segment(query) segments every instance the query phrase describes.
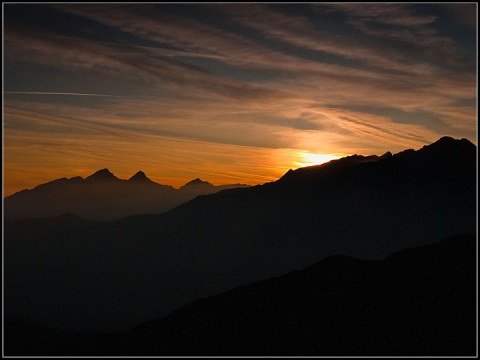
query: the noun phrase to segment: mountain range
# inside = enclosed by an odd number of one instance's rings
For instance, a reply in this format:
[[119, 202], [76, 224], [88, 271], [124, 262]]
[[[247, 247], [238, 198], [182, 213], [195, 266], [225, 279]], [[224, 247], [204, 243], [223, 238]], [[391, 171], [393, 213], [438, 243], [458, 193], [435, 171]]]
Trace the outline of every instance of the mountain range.
[[162, 318], [139, 324], [129, 331], [109, 334], [69, 332], [22, 323], [7, 319], [5, 326], [6, 333], [5, 354], [21, 356], [53, 356], [57, 355], [84, 356], [100, 355], [109, 356], [474, 356], [476, 352], [476, 240], [475, 234], [464, 234], [429, 245], [398, 251], [381, 260], [365, 260], [339, 255], [329, 257], [307, 268], [230, 290], [224, 293], [197, 300]]
[[336, 254], [372, 261], [382, 259], [395, 251], [429, 244], [459, 234], [476, 232], [477, 147], [469, 141], [445, 137], [420, 149], [379, 156], [350, 156], [321, 165], [291, 170], [277, 181], [247, 188], [236, 188], [197, 197], [161, 214], [137, 215], [109, 222], [85, 220], [71, 214], [41, 219], [6, 219], [4, 223], [4, 314], [10, 318], [56, 328], [80, 331], [127, 331], [142, 322], [163, 317], [182, 306], [198, 299], [222, 293], [231, 289], [305, 268]]
[[102, 169], [87, 177], [60, 178], [44, 184], [39, 185], [33, 189], [26, 189], [4, 198], [4, 206], [5, 218], [10, 219], [37, 218], [55, 216], [65, 213], [71, 213], [89, 220], [113, 220], [137, 214], [154, 214], [166, 211], [198, 196], [217, 192], [225, 189], [249, 186], [244, 184], [235, 184], [215, 186], [208, 182], [197, 179], [190, 181], [178, 189], [157, 183], [149, 179], [143, 171], [139, 171], [128, 180], [119, 179], [107, 169]]

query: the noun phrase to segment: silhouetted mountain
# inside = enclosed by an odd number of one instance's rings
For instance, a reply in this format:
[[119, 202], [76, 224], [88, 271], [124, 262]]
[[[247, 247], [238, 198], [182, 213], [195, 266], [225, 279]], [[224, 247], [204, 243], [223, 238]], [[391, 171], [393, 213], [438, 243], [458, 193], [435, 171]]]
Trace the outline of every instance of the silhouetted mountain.
[[381, 156], [380, 155], [380, 159], [387, 158], [393, 156], [391, 152], [389, 151], [386, 152], [386, 153]]
[[181, 187], [181, 189], [183, 188], [200, 186], [204, 186], [213, 187], [213, 184], [210, 183], [206, 181], [202, 181], [201, 179], [197, 178], [187, 183]]
[[143, 171], [139, 171], [128, 180], [130, 181], [142, 183], [154, 183], [153, 181], [149, 179]]
[[373, 260], [383, 258], [394, 251], [426, 244], [457, 234], [476, 232], [476, 147], [466, 140], [441, 139], [438, 143], [386, 157], [355, 155], [320, 165], [290, 171], [277, 181], [249, 188], [238, 188], [198, 197], [163, 214], [135, 216], [108, 223], [98, 223], [59, 234], [47, 228], [43, 231], [19, 232], [17, 227], [30, 228], [27, 220], [21, 224], [5, 220], [5, 281], [5, 315], [19, 319], [30, 319], [49, 326], [69, 329], [110, 331], [125, 330], [142, 321], [161, 317], [186, 303], [256, 281], [303, 268], [334, 254]]
[[102, 169], [87, 177], [87, 178], [84, 180], [93, 182], [94, 181], [99, 182], [108, 181], [112, 181], [121, 180], [116, 177], [107, 169]]
[[198, 177], [179, 188], [179, 191], [183, 193], [189, 193], [193, 192], [198, 194], [201, 195], [205, 195], [214, 193], [219, 191], [215, 189], [214, 185], [206, 181], [203, 181], [200, 179]]
[[330, 257], [306, 269], [232, 290], [223, 294], [195, 301], [160, 320], [148, 322], [136, 327], [131, 333], [136, 347], [133, 353], [148, 355], [360, 355], [419, 355], [423, 356], [456, 355], [469, 356], [476, 354], [476, 236], [472, 234], [451, 238], [440, 243], [397, 252], [382, 261], [367, 261], [339, 255]]
[[84, 179], [80, 177], [58, 179], [38, 186], [31, 190], [25, 190], [4, 198], [4, 204], [5, 218], [12, 219], [38, 218], [58, 215], [69, 212], [88, 219], [99, 220], [113, 220], [132, 215], [161, 213], [201, 195], [214, 193], [228, 188], [239, 187], [247, 187], [247, 185], [237, 185], [215, 186], [209, 183], [200, 181], [202, 186], [194, 181], [177, 190], [170, 186], [162, 185], [151, 180], [140, 170], [128, 180], [119, 179], [107, 169], [102, 169]]
[[109, 334], [92, 334], [64, 332], [30, 326], [10, 320], [6, 322], [5, 355], [16, 355], [196, 356], [475, 356], [476, 349], [476, 235], [464, 234], [437, 243], [396, 252], [382, 260], [365, 260], [339, 255], [329, 257], [305, 269], [257, 282], [190, 303], [161, 319], [140, 324], [128, 332]]
[[223, 190], [237, 188], [247, 188], [251, 186], [243, 184], [237, 183], [239, 184], [228, 184], [216, 186], [206, 181], [197, 178], [192, 180], [179, 188], [179, 191], [186, 193], [195, 193], [199, 195], [207, 195], [211, 194], [216, 193]]

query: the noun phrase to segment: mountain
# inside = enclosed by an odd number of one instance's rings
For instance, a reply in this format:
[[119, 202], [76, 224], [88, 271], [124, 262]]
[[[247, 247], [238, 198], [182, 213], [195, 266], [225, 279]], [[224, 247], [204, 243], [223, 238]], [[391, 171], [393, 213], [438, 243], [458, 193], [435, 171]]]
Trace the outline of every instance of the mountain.
[[50, 227], [33, 227], [30, 220], [4, 221], [5, 315], [15, 319], [30, 320], [52, 327], [88, 331], [124, 331], [143, 321], [162, 317], [181, 306], [200, 298], [221, 293], [230, 289], [306, 267], [335, 254], [370, 260], [382, 259], [392, 252], [431, 243], [460, 233], [476, 233], [476, 210], [476, 146], [466, 140], [443, 138], [418, 150], [407, 150], [391, 156], [351, 156], [320, 165], [290, 171], [277, 181], [248, 188], [236, 188], [198, 197], [162, 214], [134, 216], [111, 222], [97, 222], [73, 229], [66, 227], [60, 232]]
[[340, 356], [371, 355], [470, 356], [476, 354], [476, 236], [472, 234], [450, 238], [440, 243], [396, 252], [383, 260], [364, 260], [338, 255], [330, 257], [305, 269], [231, 290], [225, 293], [193, 302], [162, 319], [148, 322], [135, 327], [130, 333], [134, 353], [146, 355], [166, 354], [171, 355], [333, 355]]
[[190, 181], [178, 189], [180, 193], [191, 194], [197, 194], [193, 197], [200, 195], [206, 195], [216, 193], [220, 191], [228, 189], [241, 188], [247, 188], [250, 186], [243, 184], [238, 183], [236, 184], [228, 184], [216, 186], [206, 181], [201, 180], [199, 177], [195, 179]]
[[96, 334], [60, 331], [7, 320], [5, 327], [5, 355], [52, 356], [56, 355], [157, 356], [475, 356], [476, 349], [476, 235], [464, 234], [436, 243], [395, 252], [382, 260], [365, 260], [339, 255], [331, 256], [304, 269], [246, 285], [218, 295], [197, 300], [162, 318], [139, 324], [126, 333]]
[[85, 180], [91, 182], [105, 182], [110, 181], [108, 182], [116, 181], [120, 180], [112, 173], [107, 169], [102, 169], [87, 177]]
[[187, 183], [180, 188], [180, 189], [184, 189], [198, 187], [202, 186], [205, 187], [212, 188], [213, 186], [214, 185], [210, 183], [202, 180], [198, 178], [195, 179]]
[[149, 179], [143, 171], [138, 171], [137, 173], [132, 176], [129, 180], [130, 181], [141, 183], [154, 183], [153, 181]]
[[164, 212], [199, 195], [214, 193], [231, 187], [247, 187], [247, 185], [229, 185], [215, 186], [206, 182], [201, 182], [209, 186], [200, 186], [189, 183], [178, 190], [173, 187], [159, 184], [149, 179], [143, 171], [139, 171], [128, 180], [119, 179], [107, 169], [102, 169], [87, 177], [61, 178], [38, 186], [31, 190], [23, 190], [4, 199], [4, 206], [5, 218], [12, 219], [38, 218], [56, 216], [68, 212], [87, 219], [98, 220], [113, 220], [128, 216], [139, 214], [152, 214]]

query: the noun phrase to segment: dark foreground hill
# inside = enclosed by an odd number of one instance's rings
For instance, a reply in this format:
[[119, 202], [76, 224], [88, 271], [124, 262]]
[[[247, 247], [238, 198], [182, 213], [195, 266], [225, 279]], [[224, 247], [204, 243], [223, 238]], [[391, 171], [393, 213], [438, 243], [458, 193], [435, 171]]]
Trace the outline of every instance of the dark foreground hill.
[[119, 179], [107, 169], [102, 169], [84, 179], [79, 177], [57, 179], [47, 183], [39, 185], [33, 189], [26, 189], [5, 198], [4, 203], [5, 219], [16, 219], [37, 218], [57, 216], [66, 213], [71, 213], [86, 219], [97, 220], [113, 220], [128, 216], [140, 214], [155, 214], [164, 212], [173, 208], [200, 195], [211, 194], [226, 189], [249, 186], [242, 184], [236, 184], [215, 186], [208, 182], [195, 179], [178, 189], [157, 183], [149, 179], [144, 172], [139, 171], [128, 180]]
[[130, 217], [113, 222], [83, 223], [75, 228], [32, 225], [30, 220], [5, 221], [4, 262], [4, 307], [6, 316], [59, 328], [89, 331], [124, 331], [143, 321], [162, 317], [181, 306], [200, 298], [220, 293], [236, 287], [303, 268], [334, 254], [338, 254], [365, 259], [381, 259], [394, 251], [427, 244], [458, 234], [476, 232], [476, 147], [467, 140], [442, 139], [417, 151], [410, 150], [389, 156], [352, 156], [322, 165], [291, 171], [276, 182], [244, 189], [233, 189], [197, 198], [163, 214]]
[[138, 325], [129, 332], [101, 335], [55, 331], [7, 321], [5, 327], [5, 355], [67, 355], [194, 356], [198, 355], [241, 356], [329, 356], [474, 356], [476, 352], [476, 236], [467, 234], [447, 239], [442, 242], [397, 252], [382, 260], [362, 260], [336, 254], [302, 270], [237, 288], [222, 294], [195, 301], [163, 318]]

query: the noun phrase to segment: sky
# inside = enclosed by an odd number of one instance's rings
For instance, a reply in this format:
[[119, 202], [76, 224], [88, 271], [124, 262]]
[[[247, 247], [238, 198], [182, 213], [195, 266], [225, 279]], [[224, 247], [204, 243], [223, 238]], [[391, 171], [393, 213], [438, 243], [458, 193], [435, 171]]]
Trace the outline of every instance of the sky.
[[468, 139], [477, 145], [477, 3], [291, 3], [204, 3], [200, 4], [124, 3], [33, 4], [3, 3], [3, 138], [4, 196], [62, 177], [86, 176], [106, 167], [118, 177], [126, 179], [142, 169], [152, 181], [178, 187], [197, 177], [216, 185], [238, 183], [253, 185], [276, 180], [289, 170], [355, 154], [372, 155], [420, 148], [445, 136]]

